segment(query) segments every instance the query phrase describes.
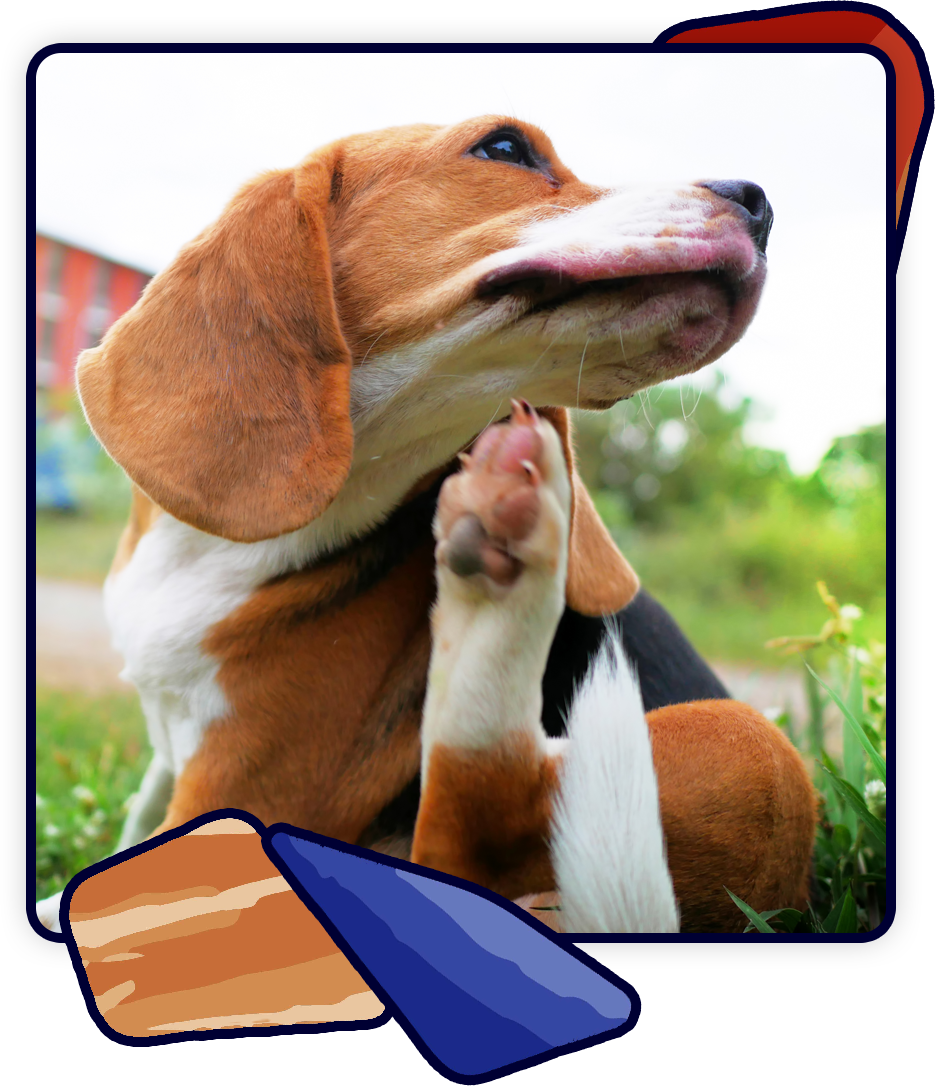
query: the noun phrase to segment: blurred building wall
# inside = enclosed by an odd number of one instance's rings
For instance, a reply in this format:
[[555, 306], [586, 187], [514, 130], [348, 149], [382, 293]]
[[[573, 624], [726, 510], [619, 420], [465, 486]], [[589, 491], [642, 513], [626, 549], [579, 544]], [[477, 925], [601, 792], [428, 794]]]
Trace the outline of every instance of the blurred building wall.
[[36, 390], [58, 390], [72, 388], [75, 361], [81, 350], [96, 345], [108, 327], [134, 304], [150, 277], [148, 272], [122, 264], [66, 242], [36, 233]]
[[36, 508], [76, 511], [86, 503], [98, 448], [96, 441], [77, 424], [73, 397], [75, 360], [81, 351], [97, 344], [108, 327], [134, 304], [150, 277], [150, 273], [117, 262], [70, 243], [37, 233], [36, 238]]

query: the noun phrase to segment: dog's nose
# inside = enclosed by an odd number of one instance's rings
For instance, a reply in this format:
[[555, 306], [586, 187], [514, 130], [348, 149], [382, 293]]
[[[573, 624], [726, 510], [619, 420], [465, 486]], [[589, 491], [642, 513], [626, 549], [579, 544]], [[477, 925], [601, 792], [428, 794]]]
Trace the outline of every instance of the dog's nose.
[[748, 232], [761, 253], [765, 253], [768, 239], [773, 220], [773, 211], [764, 191], [759, 185], [745, 180], [722, 180], [701, 183], [699, 187], [703, 187], [736, 204], [744, 210]]

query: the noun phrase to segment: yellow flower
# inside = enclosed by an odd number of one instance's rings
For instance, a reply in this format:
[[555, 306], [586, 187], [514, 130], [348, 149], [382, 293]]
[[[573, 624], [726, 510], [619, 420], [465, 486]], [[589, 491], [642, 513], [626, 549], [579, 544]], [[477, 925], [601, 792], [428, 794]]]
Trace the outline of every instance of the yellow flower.
[[835, 638], [846, 639], [853, 631], [853, 623], [861, 618], [863, 614], [861, 608], [852, 604], [840, 605], [835, 597], [829, 593], [825, 582], [821, 581], [816, 583], [818, 592], [823, 602], [831, 613], [832, 617], [826, 621], [818, 635], [783, 637], [768, 641], [764, 647], [771, 649], [780, 649], [786, 655], [815, 648]]

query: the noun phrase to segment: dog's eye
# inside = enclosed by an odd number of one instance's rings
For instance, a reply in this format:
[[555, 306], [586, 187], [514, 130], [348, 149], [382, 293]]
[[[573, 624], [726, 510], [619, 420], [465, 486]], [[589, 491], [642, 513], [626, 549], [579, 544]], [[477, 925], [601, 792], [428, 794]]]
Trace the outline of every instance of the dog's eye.
[[531, 152], [524, 142], [511, 134], [501, 133], [490, 137], [474, 147], [471, 152], [476, 157], [508, 162], [537, 169], [537, 165], [533, 160]]

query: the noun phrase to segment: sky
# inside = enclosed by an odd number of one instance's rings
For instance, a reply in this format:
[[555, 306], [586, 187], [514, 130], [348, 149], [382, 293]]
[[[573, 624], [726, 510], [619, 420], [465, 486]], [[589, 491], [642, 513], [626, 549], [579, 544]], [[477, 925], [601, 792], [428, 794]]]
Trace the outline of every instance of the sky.
[[[707, 178], [745, 178], [763, 185], [777, 215], [769, 246], [769, 278], [758, 316], [742, 341], [717, 364], [729, 381], [723, 394], [731, 403], [750, 395], [758, 407], [746, 436], [753, 442], [785, 451], [795, 471], [812, 471], [834, 438], [885, 417], [885, 80], [880, 63], [866, 55], [543, 53], [56, 54], [42, 62], [37, 79], [37, 228], [151, 271], [165, 266], [178, 248], [214, 219], [239, 185], [263, 169], [292, 166], [317, 146], [346, 134], [413, 122], [451, 123], [484, 113], [509, 113], [546, 129], [564, 163], [590, 183], [678, 182]], [[714, 372], [705, 371], [685, 381], [696, 389], [706, 386]]]

